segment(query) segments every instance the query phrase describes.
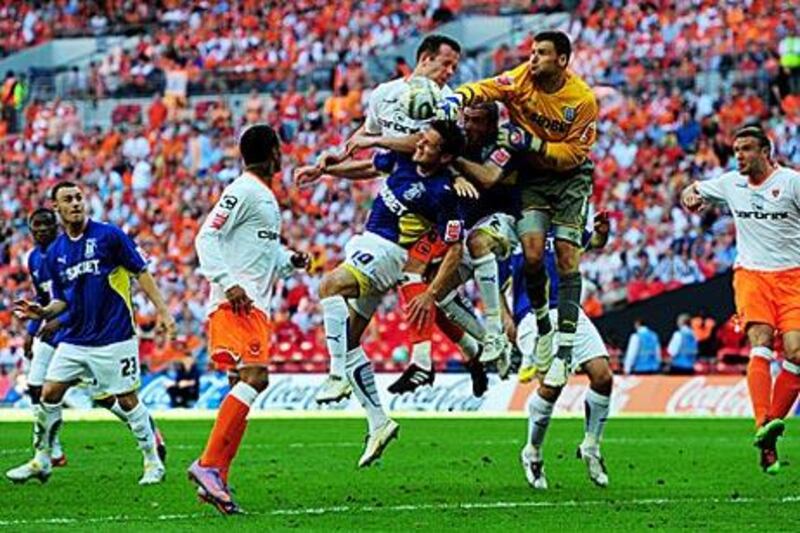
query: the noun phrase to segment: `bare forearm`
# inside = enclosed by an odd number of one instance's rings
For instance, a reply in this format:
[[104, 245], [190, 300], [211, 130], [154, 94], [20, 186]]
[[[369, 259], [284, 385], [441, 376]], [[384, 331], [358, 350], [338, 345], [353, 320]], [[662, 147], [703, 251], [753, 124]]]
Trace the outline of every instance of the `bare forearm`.
[[375, 144], [380, 147], [389, 150], [401, 153], [410, 154], [416, 150], [416, 145], [420, 138], [420, 134], [413, 134], [413, 135], [394, 137], [381, 136], [374, 140]]
[[145, 271], [139, 274], [138, 279], [140, 285], [145, 294], [151, 302], [155, 305], [159, 312], [163, 312], [167, 311], [167, 306], [158, 288], [154, 279], [150, 273]]
[[325, 168], [324, 173], [340, 178], [354, 180], [363, 180], [377, 178], [381, 174], [375, 168], [371, 160], [349, 160], [344, 162], [338, 163]]
[[461, 262], [463, 252], [461, 243], [459, 242], [450, 246], [444, 257], [441, 265], [436, 275], [429, 285], [429, 290], [438, 301], [443, 295], [442, 293], [448, 281], [456, 272]]
[[495, 185], [499, 180], [502, 174], [500, 168], [495, 165], [489, 164], [483, 165], [467, 159], [463, 157], [457, 157], [453, 163], [453, 167], [468, 179], [476, 183], [480, 186], [487, 189]]
[[67, 303], [61, 300], [54, 299], [46, 306], [42, 310], [42, 319], [49, 320], [57, 316], [67, 309]]

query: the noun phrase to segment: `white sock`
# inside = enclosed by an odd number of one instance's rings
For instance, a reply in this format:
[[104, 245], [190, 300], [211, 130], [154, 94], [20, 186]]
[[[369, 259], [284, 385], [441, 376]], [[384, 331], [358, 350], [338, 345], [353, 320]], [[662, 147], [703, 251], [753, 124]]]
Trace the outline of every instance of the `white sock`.
[[234, 386], [229, 393], [246, 406], [251, 406], [259, 394], [257, 390], [249, 384], [239, 380]]
[[436, 303], [437, 307], [444, 313], [446, 317], [463, 330], [477, 339], [483, 339], [486, 332], [485, 328], [479, 321], [475, 315], [471, 310], [472, 306], [457, 290], [454, 290]]
[[495, 335], [502, 334], [503, 328], [501, 314], [499, 279], [498, 267], [496, 257], [493, 253], [490, 253], [474, 260], [474, 278], [478, 287], [484, 306], [484, 310], [488, 332]]
[[373, 369], [364, 352], [360, 346], [346, 353], [346, 366], [347, 376], [359, 401], [366, 411], [370, 435], [388, 421], [388, 417], [382, 407], [376, 386]]
[[147, 462], [160, 462], [156, 452], [155, 435], [150, 420], [150, 416], [147, 409], [140, 400], [137, 405], [130, 411], [126, 412], [128, 424], [138, 443], [138, 446], [142, 452]]
[[324, 298], [320, 301], [323, 311], [323, 320], [326, 337], [326, 343], [331, 360], [329, 374], [341, 378], [345, 377], [345, 355], [347, 351], [347, 335], [348, 307], [345, 298], [339, 295]]
[[128, 417], [128, 413], [125, 412], [120, 405], [118, 400], [115, 399], [114, 404], [107, 408], [111, 413], [115, 415], [119, 420], [127, 424], [129, 423]]
[[36, 453], [35, 457], [37, 461], [44, 465], [49, 465], [51, 461], [52, 448], [62, 423], [62, 408], [61, 404], [49, 404], [41, 401], [35, 408], [36, 418], [36, 422], [39, 427], [36, 432], [40, 437], [35, 444]]
[[585, 424], [585, 436], [581, 448], [597, 449], [601, 442], [604, 429], [608, 417], [610, 401], [610, 396], [603, 395], [595, 391], [590, 388], [587, 392], [585, 398], [585, 411], [586, 415]]
[[423, 341], [414, 344], [412, 348], [411, 361], [414, 364], [426, 370], [431, 370], [432, 366], [432, 361], [431, 357], [432, 345], [431, 341]]
[[458, 345], [466, 357], [471, 360], [475, 358], [478, 354], [480, 350], [480, 346], [477, 340], [470, 334], [465, 332], [461, 339], [458, 341]]
[[537, 449], [541, 448], [551, 417], [554, 407], [554, 403], [549, 402], [540, 396], [537, 392], [531, 394], [528, 402], [529, 422], [529, 443], [532, 447]]

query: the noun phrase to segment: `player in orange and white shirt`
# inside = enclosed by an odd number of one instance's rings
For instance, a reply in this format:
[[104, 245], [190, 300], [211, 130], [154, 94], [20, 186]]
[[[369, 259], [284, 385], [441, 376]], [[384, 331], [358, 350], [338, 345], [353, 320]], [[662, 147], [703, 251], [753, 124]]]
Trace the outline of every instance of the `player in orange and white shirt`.
[[[783, 419], [789, 412], [800, 390], [800, 173], [777, 165], [771, 157], [771, 141], [760, 127], [744, 127], [735, 134], [733, 149], [739, 168], [714, 179], [691, 184], [682, 192], [682, 201], [688, 210], [697, 211], [708, 202], [727, 206], [732, 213], [736, 227], [737, 259], [734, 268], [734, 288], [737, 311], [745, 326], [752, 348], [747, 377], [757, 428], [755, 443], [761, 450], [761, 466], [767, 473], [776, 473], [780, 467], [776, 450], [776, 440], [784, 431]], [[773, 340], [776, 331], [782, 332], [785, 353], [782, 368], [773, 386], [770, 371]]]
[[227, 474], [246, 427], [246, 419], [251, 405], [268, 384], [268, 366], [272, 328], [269, 316], [270, 302], [276, 280], [308, 265], [308, 254], [291, 251], [280, 243], [281, 217], [278, 203], [268, 184], [275, 173], [280, 170], [280, 144], [275, 130], [264, 124], [256, 124], [246, 129], [240, 137], [239, 148], [245, 163], [245, 172], [227, 187], [200, 230], [195, 242], [202, 273], [211, 283], [208, 332], [211, 358], [219, 368], [234, 372], [237, 381], [220, 407], [214, 427], [202, 456], [191, 465], [188, 472], [189, 476], [198, 486], [198, 496], [225, 514], [240, 512], [227, 487]]

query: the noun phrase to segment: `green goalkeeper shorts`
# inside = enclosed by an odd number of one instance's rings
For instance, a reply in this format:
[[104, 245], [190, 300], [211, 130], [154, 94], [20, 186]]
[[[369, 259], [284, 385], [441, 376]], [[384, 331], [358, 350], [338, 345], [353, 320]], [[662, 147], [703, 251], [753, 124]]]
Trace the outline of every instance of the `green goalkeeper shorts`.
[[594, 165], [590, 160], [575, 169], [564, 172], [536, 169], [520, 170], [518, 180], [520, 191], [522, 215], [517, 222], [517, 231], [520, 236], [530, 232], [545, 233], [552, 227], [554, 236], [558, 239], [568, 241], [580, 247], [587, 220], [590, 199], [593, 188], [593, 173]]

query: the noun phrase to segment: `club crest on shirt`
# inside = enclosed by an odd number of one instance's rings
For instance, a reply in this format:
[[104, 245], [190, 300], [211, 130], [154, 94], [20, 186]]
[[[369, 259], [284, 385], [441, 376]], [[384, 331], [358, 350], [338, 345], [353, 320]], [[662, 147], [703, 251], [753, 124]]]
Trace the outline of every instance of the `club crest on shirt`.
[[411, 185], [403, 194], [403, 198], [407, 201], [412, 201], [416, 199], [421, 197], [425, 192], [425, 188], [422, 183], [416, 182]]
[[772, 188], [770, 192], [772, 196], [774, 199], [778, 199], [780, 196], [781, 190], [778, 188]]
[[84, 255], [85, 259], [90, 259], [95, 256], [96, 248], [96, 238], [90, 238], [86, 240], [85, 246], [85, 250]]
[[563, 117], [565, 121], [565, 122], [570, 123], [574, 121], [576, 114], [576, 109], [573, 107], [564, 107], [562, 110]]

